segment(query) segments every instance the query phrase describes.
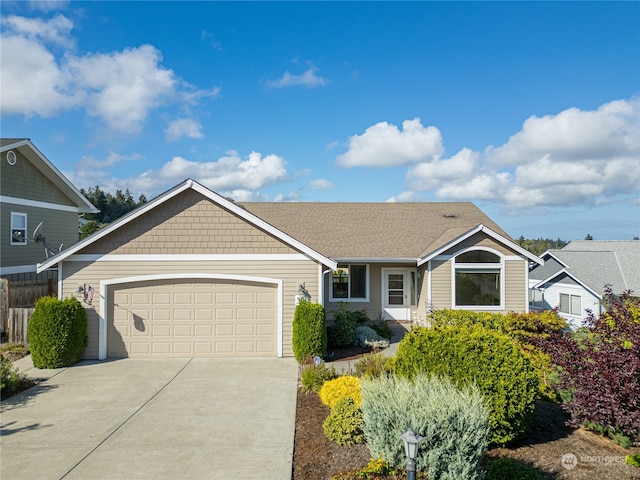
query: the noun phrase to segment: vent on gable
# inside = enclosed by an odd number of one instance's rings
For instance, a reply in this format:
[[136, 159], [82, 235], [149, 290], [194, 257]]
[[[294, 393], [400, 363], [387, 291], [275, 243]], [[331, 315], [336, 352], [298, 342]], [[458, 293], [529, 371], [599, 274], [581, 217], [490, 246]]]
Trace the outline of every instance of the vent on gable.
[[11, 165], [15, 165], [17, 160], [17, 158], [15, 153], [13, 150], [9, 150], [6, 154], [6, 159], [10, 166]]

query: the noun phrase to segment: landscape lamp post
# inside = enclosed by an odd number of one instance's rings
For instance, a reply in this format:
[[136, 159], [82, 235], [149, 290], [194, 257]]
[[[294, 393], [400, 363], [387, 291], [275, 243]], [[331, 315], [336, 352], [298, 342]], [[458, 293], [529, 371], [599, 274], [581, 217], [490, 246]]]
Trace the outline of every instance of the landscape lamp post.
[[401, 435], [401, 439], [403, 440], [407, 459], [407, 464], [406, 468], [407, 472], [407, 480], [416, 480], [416, 460], [419, 443], [423, 440], [423, 437], [415, 433], [411, 428], [408, 431]]

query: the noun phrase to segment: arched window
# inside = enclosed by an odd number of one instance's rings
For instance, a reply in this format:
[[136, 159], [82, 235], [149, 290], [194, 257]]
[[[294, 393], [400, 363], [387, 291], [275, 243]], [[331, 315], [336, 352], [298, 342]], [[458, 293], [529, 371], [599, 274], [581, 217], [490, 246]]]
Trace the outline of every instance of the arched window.
[[503, 296], [504, 288], [504, 267], [502, 259], [498, 254], [485, 250], [470, 250], [457, 255], [454, 259], [454, 276], [455, 308], [478, 308], [482, 309], [501, 308], [504, 302]]

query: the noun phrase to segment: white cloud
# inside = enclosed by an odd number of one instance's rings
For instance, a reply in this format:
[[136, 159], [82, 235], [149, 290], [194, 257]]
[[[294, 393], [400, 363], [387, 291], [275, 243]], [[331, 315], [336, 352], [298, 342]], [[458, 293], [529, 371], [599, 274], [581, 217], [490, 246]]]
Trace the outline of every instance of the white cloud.
[[608, 203], [636, 198], [640, 190], [640, 99], [635, 98], [628, 100], [619, 100], [605, 104], [596, 110], [585, 111], [574, 108], [540, 118], [532, 117], [523, 124], [522, 129], [511, 137], [508, 142], [497, 148], [488, 148], [483, 155], [465, 148], [450, 158], [436, 158], [413, 165], [407, 170], [406, 181], [411, 191], [431, 191], [439, 199], [466, 201], [483, 200], [495, 203], [512, 212], [525, 208], [582, 206]]
[[80, 169], [92, 168], [103, 168], [110, 167], [123, 162], [140, 160], [144, 157], [138, 154], [126, 155], [122, 155], [114, 152], [110, 152], [105, 159], [99, 159], [93, 156], [83, 156], [80, 161], [79, 164]]
[[202, 125], [198, 122], [192, 119], [184, 118], [180, 119], [177, 119], [171, 122], [165, 130], [165, 140], [168, 142], [176, 141], [183, 137], [196, 138], [203, 138]]
[[292, 74], [286, 70], [282, 77], [276, 80], [268, 81], [266, 83], [266, 88], [274, 89], [295, 86], [302, 86], [310, 88], [313, 88], [326, 85], [329, 83], [328, 79], [316, 75], [318, 69], [312, 65], [308, 70], [298, 75]]
[[309, 184], [310, 188], [318, 190], [328, 190], [333, 189], [335, 188], [335, 184], [329, 180], [325, 179], [317, 179], [309, 182]]
[[409, 191], [405, 191], [395, 196], [390, 197], [386, 202], [417, 202], [421, 200], [420, 196], [417, 192]]
[[430, 162], [420, 163], [409, 168], [406, 177], [410, 187], [414, 190], [421, 191], [431, 190], [437, 188], [445, 182], [458, 182], [465, 181], [471, 178], [475, 173], [480, 155], [478, 153], [465, 148], [449, 159], [436, 159]]
[[[89, 116], [100, 119], [113, 131], [125, 135], [137, 134], [141, 131], [150, 112], [157, 107], [173, 104], [194, 105], [204, 98], [218, 96], [219, 88], [197, 89], [183, 81], [171, 70], [162, 66], [162, 53], [151, 44], [107, 53], [88, 53], [80, 56], [75, 53], [74, 42], [70, 35], [74, 23], [61, 14], [48, 21], [13, 16], [2, 19], [1, 55], [2, 61], [0, 102], [2, 115], [14, 115], [53, 117], [73, 108], [83, 108]], [[59, 53], [60, 46], [65, 50]]]
[[337, 157], [337, 164], [345, 168], [358, 166], [371, 167], [393, 167], [434, 160], [438, 158], [444, 152], [440, 130], [433, 126], [423, 127], [418, 117], [412, 120], [405, 120], [402, 124], [402, 132], [396, 126], [383, 121], [366, 129], [362, 135], [355, 135], [349, 138], [349, 151]]
[[547, 156], [555, 161], [562, 160], [568, 161], [594, 159], [606, 160], [612, 157], [639, 155], [640, 145], [640, 97], [629, 100], [617, 100], [604, 104], [596, 110], [586, 111], [575, 108], [570, 108], [555, 115], [547, 115], [543, 117], [532, 116], [525, 121], [520, 131], [511, 137], [505, 145], [497, 148], [490, 147], [486, 154], [488, 163], [497, 167], [526, 164]]

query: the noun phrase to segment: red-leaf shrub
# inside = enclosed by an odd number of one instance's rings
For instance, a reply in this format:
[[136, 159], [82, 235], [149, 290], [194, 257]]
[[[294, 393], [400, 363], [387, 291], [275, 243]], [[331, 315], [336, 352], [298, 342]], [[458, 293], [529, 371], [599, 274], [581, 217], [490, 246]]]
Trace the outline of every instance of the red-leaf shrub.
[[640, 299], [630, 297], [628, 292], [618, 297], [607, 285], [605, 292], [606, 312], [597, 317], [593, 312], [589, 312], [584, 330], [553, 335], [540, 345], [550, 354], [554, 364], [559, 367], [560, 378], [559, 389], [568, 390], [570, 397], [563, 406], [571, 415], [570, 426], [584, 425], [607, 434], [613, 438], [623, 435], [633, 442], [640, 442]]

